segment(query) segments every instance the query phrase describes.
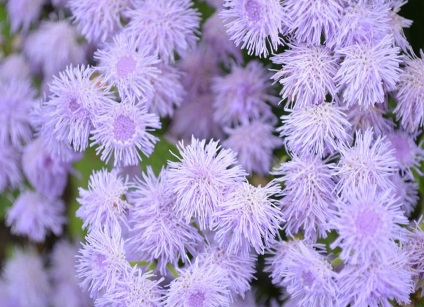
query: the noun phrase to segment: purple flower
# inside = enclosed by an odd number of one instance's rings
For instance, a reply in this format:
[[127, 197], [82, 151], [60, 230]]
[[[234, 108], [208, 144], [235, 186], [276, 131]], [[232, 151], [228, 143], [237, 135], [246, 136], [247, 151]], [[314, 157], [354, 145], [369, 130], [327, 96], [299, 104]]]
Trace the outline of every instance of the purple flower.
[[341, 157], [338, 164], [335, 168], [335, 175], [339, 176], [339, 181], [337, 185], [337, 190], [342, 192], [347, 191], [355, 187], [369, 187], [375, 185], [383, 189], [392, 188], [391, 176], [398, 170], [398, 165], [390, 142], [383, 136], [375, 137], [372, 129], [367, 129], [364, 133], [360, 130], [356, 132], [355, 146], [350, 146], [344, 145], [339, 148]]
[[423, 286], [424, 276], [424, 263], [422, 260], [424, 256], [424, 232], [421, 227], [422, 227], [422, 217], [420, 217], [418, 221], [415, 221], [411, 231], [409, 234], [409, 238], [407, 243], [405, 246], [405, 250], [408, 254], [409, 258], [408, 261], [409, 261], [408, 265], [414, 274], [415, 291], [421, 288], [421, 297], [424, 292]]
[[23, 50], [34, 70], [39, 71], [48, 79], [65, 69], [67, 65], [74, 64], [74, 65], [86, 63], [86, 52], [83, 46], [78, 43], [78, 37], [75, 29], [71, 26], [67, 20], [61, 20], [59, 21], [44, 21], [37, 30], [31, 33], [25, 40]]
[[377, 103], [383, 103], [387, 92], [396, 90], [396, 84], [399, 80], [401, 58], [398, 47], [393, 47], [393, 36], [387, 35], [379, 41], [358, 43], [354, 45], [338, 49], [337, 54], [344, 58], [336, 75], [335, 80], [337, 84], [337, 90], [339, 91], [343, 101], [349, 106], [358, 104], [367, 108]]
[[245, 292], [251, 289], [250, 283], [254, 277], [256, 259], [257, 257], [252, 254], [245, 255], [241, 253], [239, 254], [232, 254], [227, 252], [225, 248], [224, 249], [214, 246], [209, 248], [204, 252], [198, 256], [198, 261], [203, 265], [215, 265], [225, 270], [229, 282], [230, 294], [233, 298], [238, 296], [245, 297]]
[[283, 139], [287, 149], [296, 154], [316, 154], [321, 157], [333, 154], [338, 151], [339, 147], [351, 140], [350, 131], [350, 124], [346, 119], [343, 108], [334, 103], [323, 102], [317, 105], [312, 105], [299, 109], [289, 110], [290, 114], [281, 116], [283, 126], [277, 129]]
[[288, 104], [297, 107], [303, 107], [321, 103], [326, 100], [326, 96], [329, 94], [336, 100], [337, 94], [334, 78], [339, 68], [339, 66], [331, 50], [324, 46], [317, 46], [293, 43], [289, 45], [291, 49], [285, 51], [270, 58], [275, 64], [284, 66], [271, 77], [283, 85], [281, 93], [282, 100], [288, 99]]
[[398, 91], [395, 96], [397, 101], [397, 105], [394, 111], [398, 120], [399, 120], [403, 128], [411, 132], [416, 132], [419, 128], [423, 126], [424, 120], [424, 107], [422, 103], [424, 96], [424, 53], [420, 51], [421, 58], [414, 56], [405, 60], [405, 65], [400, 74], [398, 86]]
[[311, 2], [307, 0], [288, 0], [283, 2], [285, 17], [289, 20], [287, 23], [290, 32], [292, 32], [295, 39], [299, 42], [303, 42], [315, 45], [320, 45], [322, 34], [325, 40], [332, 38], [338, 30], [341, 17], [342, 6], [343, 2], [340, 0], [320, 0]]
[[331, 248], [339, 247], [343, 248], [339, 257], [347, 262], [355, 264], [359, 263], [368, 264], [372, 262], [386, 261], [391, 249], [394, 240], [405, 241], [407, 238], [407, 231], [400, 225], [405, 225], [409, 223], [401, 210], [401, 204], [397, 201], [393, 189], [380, 190], [373, 184], [354, 186], [352, 184], [350, 189], [346, 190], [343, 196], [337, 204], [338, 209], [337, 218], [330, 220], [331, 225], [339, 234], [338, 238], [331, 244]]
[[76, 212], [76, 216], [83, 220], [83, 228], [88, 228], [89, 230], [102, 228], [104, 227], [110, 229], [119, 228], [121, 222], [126, 225], [126, 215], [131, 205], [126, 201], [126, 195], [130, 186], [126, 180], [117, 174], [117, 169], [110, 172], [104, 169], [93, 172], [90, 177], [87, 190], [79, 188], [79, 197], [77, 200], [81, 206]]
[[52, 156], [45, 146], [44, 142], [41, 138], [37, 138], [28, 144], [24, 149], [22, 157], [22, 168], [26, 177], [32, 186], [40, 193], [51, 198], [60, 197], [64, 191], [67, 181], [68, 174], [71, 170], [70, 163], [64, 162]]
[[189, 223], [193, 217], [197, 218], [201, 229], [212, 228], [213, 215], [217, 208], [221, 203], [224, 194], [237, 183], [241, 182], [244, 178], [245, 173], [237, 163], [236, 153], [229, 149], [221, 149], [217, 142], [211, 140], [207, 145], [205, 140], [200, 141], [192, 137], [191, 144], [186, 146], [181, 141], [178, 146], [181, 157], [178, 162], [168, 161], [169, 168], [168, 177], [169, 185], [177, 196], [175, 207], [176, 213]]
[[0, 144], [2, 148], [8, 146], [10, 144], [16, 147], [20, 147], [31, 139], [33, 135], [33, 133], [30, 122], [29, 114], [35, 102], [35, 98], [36, 92], [32, 87], [29, 80], [24, 80], [12, 79], [7, 82], [0, 82], [0, 91], [1, 95], [0, 100], [0, 120], [1, 124], [0, 129]]
[[103, 229], [95, 229], [88, 233], [86, 237], [87, 243], [82, 243], [83, 247], [79, 250], [79, 254], [76, 256], [77, 260], [76, 266], [77, 276], [80, 280], [80, 286], [86, 291], [90, 292], [90, 297], [95, 298], [111, 289], [113, 289], [130, 268], [129, 264], [125, 258], [124, 243], [121, 237], [121, 231], [116, 226], [113, 230]]
[[392, 178], [393, 186], [394, 184], [395, 196], [398, 203], [401, 204], [401, 208], [404, 213], [407, 217], [413, 213], [414, 209], [418, 203], [419, 197], [418, 190], [419, 188], [417, 183], [412, 179], [402, 177], [399, 173], [395, 173]]
[[6, 220], [6, 224], [10, 227], [12, 234], [28, 236], [32, 241], [39, 242], [44, 241], [48, 233], [51, 232], [58, 236], [62, 233], [62, 226], [66, 223], [65, 210], [65, 205], [62, 200], [56, 199], [50, 199], [39, 193], [27, 190], [22, 192], [21, 192], [14, 202], [11, 208], [7, 211]]
[[195, 47], [197, 39], [198, 29], [200, 25], [200, 15], [197, 10], [192, 8], [193, 4], [192, 0], [145, 0], [136, 9], [127, 11], [126, 14], [130, 21], [124, 30], [138, 37], [138, 47], [150, 46], [152, 54], [159, 57], [164, 63], [176, 61], [174, 52], [181, 56], [191, 49]]
[[[333, 270], [330, 264], [322, 253], [322, 248], [317, 251], [312, 246], [301, 241], [293, 243], [288, 243], [283, 246], [284, 250], [284, 256], [281, 263], [276, 262], [276, 255], [268, 260], [271, 264], [268, 270], [272, 272], [271, 274], [274, 283], [286, 288], [292, 299], [297, 299], [299, 306], [314, 306], [318, 302], [324, 306], [339, 306], [336, 299], [338, 292], [338, 286], [336, 282], [336, 274]], [[314, 246], [321, 248], [318, 244]], [[274, 267], [279, 267], [274, 271]]]
[[13, 79], [18, 79], [23, 81], [31, 79], [31, 73], [29, 65], [26, 59], [22, 53], [12, 53], [0, 61], [0, 79], [3, 83]]
[[283, 8], [279, 0], [225, 0], [224, 4], [224, 8], [220, 13], [221, 18], [223, 18], [228, 33], [237, 46], [241, 45], [241, 49], [247, 49], [249, 55], [254, 54], [261, 57], [262, 56], [267, 57], [269, 53], [275, 51], [282, 42], [281, 34], [284, 34], [285, 30], [283, 25], [284, 15]]
[[387, 259], [383, 260], [384, 261], [375, 259], [367, 265], [357, 264], [358, 265], [347, 264], [338, 275], [337, 282], [339, 286], [338, 298], [339, 302], [339, 306], [391, 306], [394, 300], [400, 305], [410, 303], [410, 295], [413, 290], [413, 273], [408, 266], [408, 256], [404, 251], [392, 246], [392, 248], [387, 254]]
[[408, 28], [412, 25], [413, 21], [405, 18], [397, 14], [400, 10], [403, 5], [407, 3], [406, 1], [402, 0], [392, 0], [388, 3], [391, 8], [389, 14], [390, 18], [391, 34], [393, 35], [396, 46], [400, 47], [403, 52], [408, 53], [413, 53], [412, 48], [406, 38], [404, 33], [403, 28]]
[[93, 128], [92, 119], [97, 106], [109, 103], [112, 103], [111, 96], [103, 91], [91, 78], [93, 71], [92, 67], [78, 66], [76, 67], [68, 66], [66, 70], [60, 73], [58, 78], [56, 76], [50, 84], [51, 95], [47, 101], [43, 103], [41, 111], [46, 121], [44, 126], [55, 138], [58, 142], [65, 142], [71, 145], [77, 151], [84, 151], [88, 145], [89, 137], [90, 133]]
[[286, 221], [284, 228], [287, 235], [292, 237], [302, 231], [304, 238], [314, 241], [319, 237], [326, 237], [326, 231], [330, 230], [329, 223], [334, 215], [332, 211], [336, 200], [336, 194], [334, 190], [336, 183], [333, 177], [331, 168], [334, 164], [321, 160], [320, 156], [310, 155], [306, 155], [300, 156], [294, 155], [290, 161], [281, 164], [272, 174], [278, 176], [276, 180], [284, 183], [283, 196], [281, 203], [283, 215]]
[[414, 180], [414, 176], [413, 171], [417, 173], [418, 175], [423, 176], [423, 174], [420, 170], [421, 163], [424, 159], [424, 150], [422, 147], [423, 141], [418, 145], [414, 142], [418, 134], [411, 135], [406, 132], [402, 130], [395, 130], [385, 136], [390, 142], [396, 159], [398, 163], [399, 169], [402, 175], [410, 179]]
[[127, 96], [121, 103], [112, 102], [101, 107], [96, 115], [94, 122], [94, 130], [92, 131], [91, 146], [98, 145], [96, 149], [96, 153], [101, 155], [101, 160], [108, 162], [113, 157], [113, 164], [122, 166], [135, 165], [142, 160], [139, 150], [148, 157], [152, 152], [158, 139], [149, 132], [162, 127], [159, 119], [156, 115], [148, 113], [143, 101], [139, 103], [137, 99], [131, 96]]
[[2, 145], [0, 152], [0, 192], [4, 192], [7, 188], [17, 188], [21, 184], [22, 180], [22, 176], [21, 172], [20, 167], [21, 156], [19, 151], [15, 147], [6, 145]]
[[220, 247], [224, 247], [230, 254], [237, 254], [240, 252], [247, 254], [250, 246], [259, 254], [263, 254], [265, 248], [271, 244], [281, 225], [284, 220], [282, 214], [281, 209], [275, 197], [280, 194], [280, 189], [276, 182], [272, 181], [263, 187], [260, 186], [256, 187], [247, 182], [243, 182], [236, 185], [227, 193], [225, 197], [220, 203], [214, 215], [215, 219], [214, 228], [216, 232], [215, 238]]
[[156, 67], [159, 69], [159, 75], [154, 81], [153, 87], [154, 91], [152, 97], [148, 97], [146, 103], [149, 112], [154, 113], [161, 117], [172, 117], [174, 114], [174, 107], [180, 107], [185, 97], [186, 93], [182, 84], [182, 73], [173, 66], [164, 64], [160, 64]]
[[153, 84], [158, 77], [159, 70], [154, 66], [160, 62], [156, 57], [149, 55], [149, 45], [143, 45], [143, 47], [137, 47], [136, 36], [132, 36], [123, 34], [119, 34], [114, 37], [112, 42], [106, 43], [104, 47], [95, 53], [94, 58], [99, 62], [95, 69], [100, 75], [100, 82], [106, 85], [109, 90], [115, 85], [121, 97], [130, 95], [140, 97], [151, 97], [153, 90]]
[[360, 0], [347, 2], [344, 6], [340, 20], [337, 25], [338, 32], [327, 38], [327, 44], [331, 46], [344, 47], [353, 46], [358, 43], [361, 44], [367, 42], [380, 41], [385, 35], [389, 34], [391, 29], [390, 22], [390, 10], [388, 5], [382, 1], [368, 1]]
[[148, 272], [143, 274], [142, 270], [138, 267], [134, 267], [130, 270], [128, 270], [122, 279], [118, 280], [114, 288], [107, 292], [96, 300], [95, 305], [98, 306], [134, 307], [143, 306], [156, 307], [163, 306], [162, 303], [163, 299], [160, 295], [164, 292], [158, 284], [163, 280], [152, 280], [153, 275]]
[[210, 263], [201, 264], [196, 260], [191, 266], [184, 270], [178, 270], [180, 276], [171, 282], [169, 290], [166, 296], [165, 305], [170, 307], [185, 306], [190, 307], [199, 306], [222, 307], [228, 307], [230, 302], [230, 298], [229, 281], [225, 270], [218, 266]]
[[104, 42], [114, 34], [122, 29], [121, 20], [121, 15], [126, 8], [132, 5], [133, 0], [118, 0], [116, 1], [102, 0], [94, 2], [88, 2], [84, 0], [68, 0], [67, 5], [71, 11], [73, 19], [78, 31], [87, 38], [88, 41], [93, 42]]
[[360, 105], [356, 104], [349, 107], [346, 112], [348, 121], [351, 123], [353, 132], [360, 130], [364, 131], [370, 128], [372, 128], [377, 136], [382, 136], [388, 133], [393, 130], [394, 126], [393, 121], [389, 118], [383, 117], [387, 111], [387, 104], [386, 102], [382, 104], [376, 104], [365, 109]]
[[237, 153], [238, 161], [245, 170], [250, 173], [255, 172], [261, 175], [267, 175], [270, 169], [273, 159], [273, 150], [281, 146], [283, 141], [280, 138], [273, 135], [274, 127], [264, 120], [255, 120], [250, 123], [232, 128], [225, 129], [225, 131], [228, 135], [228, 137], [223, 143], [223, 147], [229, 148], [233, 150]]
[[269, 75], [264, 66], [258, 61], [250, 61], [245, 68], [234, 65], [230, 74], [222, 77], [216, 77], [213, 81], [212, 89], [215, 96], [214, 105], [214, 117], [215, 121], [224, 125], [228, 125], [240, 123], [247, 124], [250, 119], [257, 119], [262, 117], [267, 118], [273, 118], [271, 107], [267, 102], [274, 104], [277, 102], [277, 98], [272, 95], [272, 89], [269, 80]]
[[194, 255], [197, 254], [202, 238], [195, 227], [184, 222], [175, 212], [174, 207], [176, 200], [176, 196], [172, 193], [171, 186], [167, 179], [167, 170], [163, 168], [158, 177], [155, 176], [152, 169], [148, 167], [147, 172], [142, 174], [142, 179], [135, 180], [135, 190], [129, 193], [128, 197], [133, 206], [130, 211], [129, 216], [130, 233], [127, 240], [128, 246], [136, 256], [143, 260], [152, 262], [156, 260], [158, 269], [161, 275], [166, 275], [167, 271], [166, 265], [169, 263], [177, 267], [179, 259], [185, 262], [189, 261], [188, 254]]
[[7, 11], [8, 17], [10, 21], [11, 32], [16, 33], [20, 30], [25, 33], [29, 30], [31, 25], [37, 22], [40, 16], [41, 10], [45, 0], [13, 0], [11, 1], [7, 1]]
[[14, 303], [10, 307], [14, 306], [27, 307], [44, 307], [49, 305], [49, 297], [50, 287], [47, 274], [44, 269], [44, 265], [41, 257], [36, 252], [34, 249], [27, 248], [23, 250], [19, 249], [15, 249], [13, 256], [5, 262], [3, 269], [3, 274], [7, 289]]

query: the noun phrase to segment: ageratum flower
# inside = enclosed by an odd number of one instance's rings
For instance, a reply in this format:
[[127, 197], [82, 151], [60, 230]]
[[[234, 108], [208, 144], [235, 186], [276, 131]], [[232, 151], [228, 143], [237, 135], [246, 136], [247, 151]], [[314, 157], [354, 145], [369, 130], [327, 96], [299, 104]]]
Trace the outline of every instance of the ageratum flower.
[[350, 130], [350, 124], [346, 119], [343, 108], [334, 103], [321, 102], [320, 104], [307, 106], [303, 108], [291, 110], [289, 114], [281, 117], [283, 125], [278, 129], [287, 149], [296, 154], [315, 154], [321, 157], [333, 154], [338, 151], [339, 147], [351, 141]]
[[407, 3], [406, 1], [402, 0], [392, 0], [388, 2], [391, 9], [389, 13], [390, 19], [391, 32], [394, 38], [396, 46], [400, 47], [403, 52], [411, 54], [413, 53], [412, 48], [406, 38], [404, 33], [403, 28], [408, 28], [412, 25], [413, 21], [405, 18], [397, 14], [403, 5]]
[[287, 0], [283, 2], [285, 16], [289, 21], [287, 23], [290, 32], [293, 32], [293, 35], [296, 41], [316, 45], [320, 45], [322, 34], [325, 40], [332, 38], [336, 34], [339, 27], [339, 23], [341, 18], [342, 4], [342, 0], [320, 0], [316, 1], [302, 0]]
[[97, 107], [105, 104], [112, 103], [111, 95], [104, 92], [91, 78], [93, 72], [93, 68], [89, 66], [68, 66], [66, 70], [60, 73], [58, 77], [55, 76], [53, 80], [50, 84], [50, 90], [51, 94], [48, 100], [44, 102], [42, 106], [43, 118], [45, 118], [44, 128], [52, 134], [57, 141], [68, 143], [77, 151], [84, 151], [88, 145], [89, 137], [90, 133], [93, 128], [92, 120]]
[[281, 146], [282, 142], [281, 138], [273, 135], [274, 128], [272, 124], [261, 119], [233, 128], [226, 128], [225, 131], [228, 135], [228, 138], [223, 141], [223, 147], [229, 148], [233, 150], [237, 153], [238, 161], [245, 170], [250, 173], [255, 172], [261, 175], [266, 175], [270, 170], [273, 159], [273, 150]]
[[114, 166], [121, 166], [136, 165], [141, 160], [140, 150], [144, 155], [149, 156], [152, 152], [158, 139], [149, 132], [161, 128], [161, 123], [156, 115], [148, 113], [146, 107], [142, 100], [139, 104], [137, 99], [131, 96], [127, 96], [121, 103], [112, 102], [108, 104], [101, 106], [94, 120], [94, 130], [92, 131], [91, 146], [98, 145], [96, 149], [96, 153], [101, 155], [101, 160], [108, 162], [112, 156]]
[[344, 102], [349, 106], [357, 104], [367, 108], [375, 104], [384, 102], [386, 93], [397, 89], [396, 83], [399, 81], [399, 73], [401, 72], [399, 65], [402, 60], [399, 47], [393, 47], [393, 38], [390, 34], [378, 41], [357, 43], [357, 44], [338, 49], [336, 53], [343, 58], [340, 68], [335, 77], [337, 88]]
[[146, 46], [150, 46], [151, 53], [159, 58], [166, 63], [175, 61], [175, 53], [181, 56], [186, 53], [196, 45], [198, 29], [200, 25], [200, 15], [196, 9], [192, 8], [193, 4], [191, 0], [145, 0], [133, 10], [128, 10], [125, 15], [130, 19], [124, 30], [138, 38], [138, 47], [143, 48]]
[[83, 0], [68, 0], [67, 5], [71, 12], [73, 20], [76, 25], [78, 32], [85, 36], [88, 41], [94, 43], [103, 42], [122, 29], [121, 18], [122, 12], [128, 7], [132, 5], [133, 0], [116, 0], [112, 1], [108, 0], [100, 0], [95, 2]]
[[113, 38], [113, 41], [105, 44], [105, 46], [94, 54], [94, 58], [99, 62], [95, 69], [100, 74], [99, 81], [105, 85], [108, 90], [115, 86], [118, 90], [121, 97], [131, 95], [139, 97], [151, 97], [153, 90], [153, 84], [158, 77], [159, 71], [155, 66], [160, 62], [157, 58], [149, 54], [149, 46], [138, 47], [135, 36], [120, 34]]
[[14, 202], [11, 208], [7, 211], [6, 218], [6, 223], [11, 229], [11, 233], [18, 235], [26, 235], [31, 241], [40, 242], [44, 241], [49, 232], [53, 233], [57, 236], [61, 235], [63, 226], [66, 222], [65, 211], [65, 205], [63, 201], [59, 199], [50, 199], [37, 192], [27, 190], [20, 193], [20, 194]]
[[129, 248], [135, 256], [146, 261], [152, 262], [156, 261], [158, 270], [164, 277], [167, 273], [167, 264], [170, 263], [175, 266], [178, 266], [178, 261], [189, 262], [188, 253], [194, 256], [197, 254], [202, 242], [202, 238], [199, 234], [197, 228], [187, 223], [180, 217], [176, 213], [174, 209], [176, 198], [167, 179], [167, 169], [162, 169], [157, 178], [149, 165], [146, 173], [143, 173], [141, 179], [136, 179], [134, 184], [136, 189], [128, 194], [128, 198], [132, 205], [129, 214], [129, 220], [130, 230], [127, 241]]
[[215, 219], [214, 228], [216, 232], [215, 238], [219, 245], [227, 250], [229, 254], [248, 253], [251, 246], [258, 254], [264, 254], [264, 249], [272, 243], [276, 234], [281, 227], [282, 222], [284, 221], [280, 206], [275, 198], [280, 192], [280, 188], [276, 182], [272, 181], [263, 187], [260, 186], [256, 187], [245, 181], [233, 186], [218, 206], [214, 215]]
[[356, 132], [355, 146], [342, 145], [339, 149], [341, 157], [338, 164], [335, 168], [335, 175], [339, 176], [339, 181], [336, 189], [340, 192], [348, 191], [354, 187], [369, 187], [375, 185], [383, 189], [392, 188], [391, 176], [398, 170], [398, 165], [390, 142], [383, 136], [376, 137], [371, 129], [367, 129], [364, 133], [361, 130]]
[[121, 223], [126, 224], [126, 218], [130, 205], [126, 200], [126, 195], [130, 186], [127, 180], [118, 175], [117, 170], [109, 172], [104, 169], [98, 171], [94, 171], [90, 176], [87, 190], [79, 188], [79, 197], [77, 200], [81, 206], [76, 212], [76, 216], [83, 220], [83, 228], [87, 228], [91, 230], [105, 227], [110, 229], [119, 228]]
[[411, 132], [416, 132], [419, 128], [423, 126], [424, 120], [424, 105], [422, 102], [424, 98], [424, 52], [420, 51], [421, 58], [414, 56], [407, 58], [405, 62], [405, 66], [401, 71], [398, 86], [398, 91], [395, 96], [397, 101], [397, 105], [394, 111], [398, 120], [399, 120], [403, 128]]
[[376, 104], [365, 109], [357, 104], [351, 106], [347, 108], [346, 113], [348, 122], [351, 123], [353, 132], [360, 130], [364, 131], [368, 129], [372, 128], [377, 136], [382, 136], [388, 133], [394, 129], [394, 125], [393, 121], [389, 118], [384, 117], [385, 113], [386, 113], [388, 108], [385, 103], [381, 104]]
[[7, 82], [8, 80], [17, 79], [25, 81], [31, 79], [31, 73], [29, 65], [26, 59], [22, 53], [13, 53], [0, 60], [0, 79], [3, 82]]
[[17, 188], [21, 184], [22, 180], [22, 176], [20, 166], [21, 157], [20, 153], [16, 148], [12, 146], [2, 145], [0, 152], [0, 192], [4, 192], [7, 188]]
[[284, 66], [271, 77], [283, 85], [281, 93], [282, 100], [288, 99], [289, 105], [300, 108], [310, 105], [318, 104], [326, 100], [326, 95], [331, 95], [333, 99], [337, 99], [337, 93], [334, 78], [339, 68], [337, 61], [330, 49], [322, 45], [317, 46], [299, 43], [293, 43], [289, 45], [290, 48], [283, 53], [270, 57], [274, 64]]
[[181, 156], [178, 162], [168, 161], [169, 168], [168, 177], [169, 185], [177, 196], [176, 202], [174, 206], [177, 214], [183, 218], [187, 223], [191, 222], [192, 217], [197, 218], [201, 229], [212, 228], [213, 215], [217, 208], [221, 203], [226, 192], [236, 184], [241, 182], [244, 178], [245, 173], [237, 163], [236, 153], [229, 149], [221, 149], [217, 142], [211, 140], [207, 145], [205, 140], [201, 141], [192, 137], [191, 144], [186, 146], [181, 142], [177, 145]]
[[16, 33], [20, 30], [25, 33], [30, 29], [30, 26], [38, 21], [44, 2], [44, 0], [12, 0], [7, 2], [7, 15], [10, 22], [11, 33]]
[[281, 45], [283, 40], [281, 36], [285, 31], [283, 24], [284, 16], [284, 10], [279, 0], [225, 0], [224, 4], [224, 8], [220, 13], [221, 18], [223, 18], [228, 33], [237, 46], [241, 45], [241, 49], [247, 49], [249, 55], [252, 55], [268, 57], [268, 54], [273, 52]]
[[12, 79], [5, 82], [0, 82], [0, 124], [0, 144], [2, 148], [8, 146], [20, 147], [31, 139], [33, 135], [29, 114], [35, 102], [35, 97], [36, 93], [29, 80]]
[[345, 191], [343, 196], [337, 203], [338, 210], [337, 217], [330, 221], [332, 227], [338, 232], [339, 236], [331, 245], [332, 250], [337, 247], [343, 248], [339, 257], [349, 263], [358, 264], [368, 264], [374, 262], [386, 261], [390, 252], [394, 240], [398, 240], [402, 242], [407, 239], [407, 231], [400, 226], [408, 224], [408, 220], [400, 209], [401, 205], [396, 199], [393, 189], [387, 189], [383, 191], [373, 184], [356, 186], [352, 185], [349, 189]]
[[76, 266], [77, 276], [80, 280], [80, 285], [84, 290], [89, 292], [91, 298], [95, 298], [103, 293], [115, 288], [116, 284], [120, 281], [127, 271], [131, 269], [129, 264], [125, 258], [124, 243], [121, 234], [120, 228], [116, 227], [111, 230], [101, 228], [92, 230], [86, 237], [86, 243], [82, 243], [83, 247], [79, 250], [79, 254], [76, 256], [77, 260]]
[[413, 212], [418, 203], [419, 198], [419, 194], [418, 192], [419, 188], [417, 183], [411, 178], [406, 178], [402, 177], [399, 173], [395, 173], [392, 178], [392, 180], [395, 192], [395, 196], [398, 202], [401, 206], [402, 211], [404, 212], [405, 216], [409, 217]]
[[210, 263], [206, 263], [200, 264], [199, 261], [195, 261], [191, 266], [183, 270], [178, 270], [179, 276], [171, 282], [165, 301], [165, 306], [171, 307], [188, 306], [228, 307], [230, 302], [230, 298], [229, 281], [225, 270], [218, 266]]
[[264, 118], [269, 119], [274, 119], [271, 107], [267, 102], [274, 104], [277, 102], [277, 98], [273, 96], [271, 85], [269, 83], [269, 74], [263, 65], [258, 61], [250, 61], [245, 68], [233, 64], [231, 73], [225, 76], [213, 78], [212, 90], [215, 95], [213, 106], [214, 108], [214, 117], [215, 121], [224, 125], [229, 126], [232, 124], [247, 124], [252, 119]]
[[286, 221], [284, 227], [285, 231], [288, 236], [294, 236], [302, 231], [304, 238], [314, 241], [319, 237], [326, 237], [326, 231], [330, 230], [329, 223], [334, 216], [333, 211], [336, 198], [336, 194], [334, 190], [336, 183], [333, 177], [331, 167], [335, 165], [322, 160], [320, 156], [310, 155], [294, 155], [290, 161], [283, 163], [272, 173], [276, 176], [276, 180], [280, 182], [284, 182], [283, 197], [280, 202], [282, 209], [283, 215]]

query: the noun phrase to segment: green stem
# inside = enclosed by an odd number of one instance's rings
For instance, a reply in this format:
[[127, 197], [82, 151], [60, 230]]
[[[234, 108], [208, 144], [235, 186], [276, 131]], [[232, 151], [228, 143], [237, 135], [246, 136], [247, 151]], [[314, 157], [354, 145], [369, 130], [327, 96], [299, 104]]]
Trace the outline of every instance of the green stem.
[[179, 276], [179, 275], [176, 269], [172, 264], [168, 263], [166, 267], [171, 274], [176, 278], [180, 277]]

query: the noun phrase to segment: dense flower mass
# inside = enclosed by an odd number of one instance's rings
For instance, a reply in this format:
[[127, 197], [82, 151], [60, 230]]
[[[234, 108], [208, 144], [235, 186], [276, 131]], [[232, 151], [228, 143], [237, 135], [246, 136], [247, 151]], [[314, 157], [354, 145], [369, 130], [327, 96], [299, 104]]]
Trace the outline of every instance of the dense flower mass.
[[0, 0], [0, 307], [163, 307], [311, 306], [316, 307], [418, 306], [424, 305], [424, 240], [423, 199], [424, 53], [418, 49], [416, 30], [411, 11], [422, 12], [419, 1], [391, 0]]

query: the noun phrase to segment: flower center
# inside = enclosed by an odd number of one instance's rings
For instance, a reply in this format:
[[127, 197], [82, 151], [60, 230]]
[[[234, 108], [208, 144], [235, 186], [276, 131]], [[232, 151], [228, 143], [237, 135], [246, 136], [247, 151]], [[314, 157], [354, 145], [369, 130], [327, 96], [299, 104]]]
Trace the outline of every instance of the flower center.
[[128, 56], [124, 56], [120, 58], [116, 64], [116, 70], [119, 77], [124, 78], [133, 73], [136, 69], [136, 62], [132, 57]]
[[193, 307], [203, 307], [204, 305], [205, 296], [203, 292], [198, 291], [198, 292], [191, 294], [188, 299], [188, 306]]
[[250, 22], [255, 24], [259, 22], [261, 19], [261, 6], [257, 1], [253, 0], [247, 0], [244, 5], [244, 8], [247, 15], [248, 19]]
[[312, 272], [308, 270], [309, 271], [302, 271], [301, 275], [301, 279], [304, 286], [310, 289], [312, 288], [315, 279], [315, 275]]
[[382, 222], [382, 220], [379, 214], [378, 215], [375, 211], [369, 210], [365, 210], [361, 212], [360, 212], [356, 218], [355, 223], [356, 228], [357, 232], [360, 236], [366, 238], [364, 237], [372, 236], [380, 229]]
[[124, 115], [120, 115], [115, 119], [114, 124], [114, 135], [115, 139], [124, 142], [129, 140], [134, 136], [136, 127], [135, 122], [128, 116]]
[[76, 98], [71, 98], [69, 102], [69, 108], [71, 111], [72, 112], [76, 112], [80, 107], [80, 105], [78, 103]]

